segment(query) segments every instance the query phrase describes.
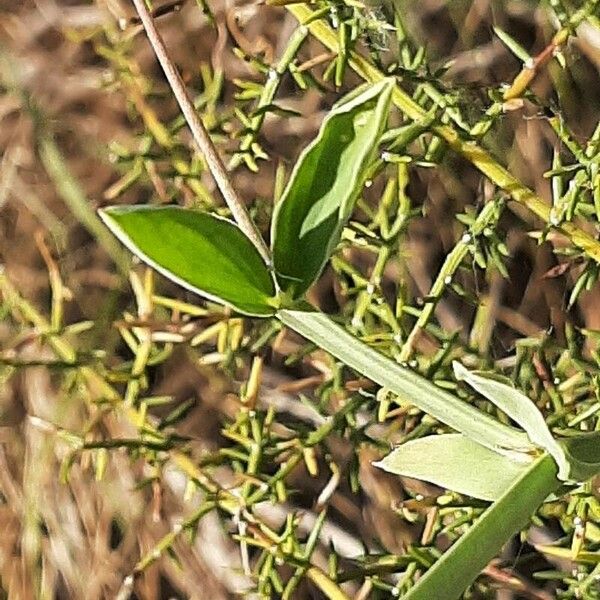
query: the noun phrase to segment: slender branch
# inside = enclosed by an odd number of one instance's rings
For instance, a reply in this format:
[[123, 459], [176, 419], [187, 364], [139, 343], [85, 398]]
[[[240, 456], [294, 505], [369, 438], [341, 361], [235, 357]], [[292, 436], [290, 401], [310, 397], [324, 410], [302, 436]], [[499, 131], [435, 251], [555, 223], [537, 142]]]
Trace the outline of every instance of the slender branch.
[[509, 88], [504, 91], [503, 100], [509, 100], [521, 97], [524, 93], [529, 85], [538, 74], [544, 65], [546, 65], [567, 42], [578, 26], [594, 12], [599, 0], [592, 0], [572, 16], [568, 24], [560, 29], [553, 37], [550, 43], [537, 55], [525, 64], [520, 72], [515, 78]]
[[[567, 237], [571, 242], [596, 262], [600, 262], [600, 242], [594, 236], [569, 221], [554, 225], [551, 219], [551, 207], [539, 196], [525, 185], [492, 157], [487, 151], [474, 142], [463, 139], [458, 131], [449, 125], [439, 124], [432, 127], [432, 132], [446, 141], [449, 147], [461, 155], [497, 186], [507, 192], [513, 200], [523, 205], [535, 215]], [[306, 24], [311, 34], [329, 50], [337, 52], [339, 47], [337, 35], [328, 24], [320, 20], [313, 20], [315, 13], [308, 6], [298, 3], [286, 4], [286, 9], [302, 24]], [[414, 121], [420, 121], [426, 118], [426, 112], [413, 98], [398, 85], [395, 85], [392, 97], [394, 104], [409, 118]], [[384, 79], [384, 74], [367, 59], [355, 52], [350, 52], [348, 63], [353, 70], [366, 81], [373, 83]]]
[[[287, 46], [278, 63], [274, 68], [270, 70], [266, 81], [254, 110], [257, 111], [268, 106], [273, 102], [280, 85], [283, 76], [296, 56], [301, 46], [308, 34], [308, 29], [300, 25], [291, 36]], [[240, 147], [240, 151], [233, 156], [229, 164], [230, 168], [234, 168], [244, 160], [244, 154], [251, 150], [260, 129], [266, 116], [266, 112], [257, 112], [251, 119], [248, 133], [243, 138]]]
[[204, 157], [211, 173], [223, 197], [240, 228], [255, 246], [265, 261], [270, 265], [270, 253], [256, 226], [251, 219], [245, 206], [232, 185], [228, 172], [197, 112], [181, 77], [169, 55], [166, 46], [155, 25], [154, 21], [143, 0], [133, 0], [136, 9], [155, 54], [163, 70], [190, 129], [197, 146]]

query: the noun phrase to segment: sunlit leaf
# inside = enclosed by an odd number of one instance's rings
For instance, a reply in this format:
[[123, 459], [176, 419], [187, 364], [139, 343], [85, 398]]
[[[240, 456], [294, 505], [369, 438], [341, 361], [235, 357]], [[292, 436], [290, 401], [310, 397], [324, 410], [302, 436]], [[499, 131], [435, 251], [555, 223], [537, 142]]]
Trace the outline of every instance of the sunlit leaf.
[[267, 315], [274, 314], [276, 303], [274, 282], [265, 264], [255, 247], [236, 225], [229, 221], [211, 214], [176, 207], [129, 206], [107, 208], [99, 211], [103, 221], [127, 248], [169, 279], [190, 290], [211, 300], [231, 306], [242, 313], [252, 315]]
[[395, 393], [401, 401], [410, 403], [478, 443], [495, 451], [520, 452], [528, 453], [535, 449], [524, 432], [503, 424], [434, 384], [425, 378], [379, 353], [350, 334], [343, 328], [332, 321], [327, 315], [312, 310], [279, 310], [276, 315], [281, 321], [364, 376]]
[[501, 497], [514, 481], [524, 473], [533, 459], [521, 454], [522, 462], [518, 462], [506, 456], [493, 451], [473, 441], [461, 434], [446, 434], [426, 437], [409, 441], [401, 445], [380, 461], [373, 464], [388, 472], [429, 482], [450, 490], [488, 501], [493, 501]]
[[579, 552], [574, 556], [572, 549], [558, 546], [542, 545], [534, 545], [537, 551], [550, 556], [569, 561], [575, 560], [579, 563], [596, 564], [600, 563], [600, 552], [589, 552], [585, 551]]
[[512, 53], [518, 58], [525, 63], [531, 60], [531, 55], [511, 36], [505, 31], [499, 27], [492, 27], [493, 31]]
[[297, 161], [281, 199], [276, 206], [272, 224], [273, 255], [276, 274], [280, 287], [294, 297], [300, 297], [318, 276], [339, 240], [342, 228], [351, 213], [364, 178], [365, 170], [382, 134], [387, 118], [394, 81], [390, 78], [375, 84], [359, 88], [335, 106], [326, 117], [316, 138], [303, 152]]
[[564, 480], [569, 479], [569, 465], [562, 447], [554, 438], [547, 425], [542, 414], [529, 398], [511, 385], [508, 379], [496, 375], [477, 371], [470, 371], [458, 362], [454, 362], [453, 367], [457, 378], [465, 381], [478, 392], [494, 404], [524, 429], [528, 435], [532, 443], [545, 450], [556, 460], [559, 470], [559, 479]]

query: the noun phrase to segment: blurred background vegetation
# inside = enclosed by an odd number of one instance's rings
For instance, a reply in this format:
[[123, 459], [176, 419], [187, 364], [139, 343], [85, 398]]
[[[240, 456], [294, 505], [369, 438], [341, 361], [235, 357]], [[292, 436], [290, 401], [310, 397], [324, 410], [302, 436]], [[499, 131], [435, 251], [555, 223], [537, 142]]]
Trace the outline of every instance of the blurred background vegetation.
[[[351, 599], [399, 596], [484, 508], [482, 503], [411, 480], [395, 478], [371, 467], [395, 443], [442, 429], [433, 420], [379, 390], [276, 323], [242, 319], [183, 291], [131, 260], [96, 218], [96, 208], [115, 203], [177, 203], [227, 214], [191, 138], [128, 0], [21, 0], [0, 2], [0, 596], [7, 598], [325, 598], [332, 582]], [[416, 126], [398, 110], [390, 118], [391, 133], [331, 264], [309, 299], [328, 313], [334, 314], [362, 339], [468, 399], [469, 391], [455, 383], [449, 365], [456, 358], [509, 375], [544, 410], [554, 430], [600, 428], [600, 292], [597, 247], [582, 248], [558, 230], [567, 222], [597, 237], [600, 222], [600, 21], [596, 18], [596, 1], [398, 0], [394, 3], [319, 0], [308, 8], [302, 5], [276, 6], [239, 0], [164, 0], [152, 4], [162, 34], [208, 128], [265, 236], [272, 207], [299, 152], [314, 136], [331, 103], [361, 82], [348, 61], [356, 51], [381, 71], [398, 75], [400, 85], [430, 116]], [[596, 481], [565, 498], [543, 505], [532, 527], [491, 563], [467, 595], [470, 598], [600, 598], [600, 503]], [[480, 143], [518, 182], [530, 187], [552, 210], [536, 217], [522, 202], [513, 202], [514, 184], [483, 176], [468, 157], [468, 144]], [[299, 24], [292, 6], [313, 11], [316, 22], [334, 30], [342, 51], [331, 51]], [[430, 132], [430, 125], [448, 124], [465, 144], [461, 153]]]

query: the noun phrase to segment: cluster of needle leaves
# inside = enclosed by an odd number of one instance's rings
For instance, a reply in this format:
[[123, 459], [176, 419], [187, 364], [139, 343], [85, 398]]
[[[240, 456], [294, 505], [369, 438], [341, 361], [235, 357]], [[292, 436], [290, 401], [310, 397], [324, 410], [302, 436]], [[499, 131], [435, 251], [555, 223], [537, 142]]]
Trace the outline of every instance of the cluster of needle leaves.
[[[125, 598], [158, 562], [178, 561], [179, 543], [193, 544], [203, 517], [216, 513], [237, 549], [237, 562], [229, 567], [243, 575], [245, 591], [267, 597], [391, 598], [406, 595], [449, 546], [466, 533], [497, 493], [477, 497], [477, 483], [451, 487], [463, 467], [475, 471], [469, 445], [447, 436], [457, 473], [433, 481], [452, 490], [402, 480], [394, 498], [365, 500], [389, 481], [371, 465], [400, 443], [424, 453], [443, 452], [420, 441], [451, 432], [447, 426], [415, 407], [409, 392], [373, 384], [368, 373], [354, 371], [327, 344], [311, 343], [291, 332], [296, 317], [269, 318], [280, 309], [290, 308], [303, 294], [359, 341], [502, 423], [520, 420], [456, 379], [453, 361], [503, 377], [536, 405], [555, 439], [600, 430], [600, 333], [577, 312], [588, 297], [597, 298], [600, 256], [600, 124], [576, 135], [561, 103], [572, 101], [564, 91], [581, 58], [571, 43], [581, 25], [600, 28], [597, 3], [550, 1], [539, 6], [548, 23], [545, 48], [531, 51], [500, 27], [493, 34], [516, 60], [512, 80], [473, 88], [446, 77], [450, 65], [427, 56], [427, 41], [410, 33], [410, 11], [400, 2], [373, 7], [357, 2], [320, 1], [309, 5], [280, 2], [278, 18], [294, 25], [274, 58], [234, 45], [231, 58], [245, 65], [246, 78], [231, 78], [221, 61], [202, 63], [190, 82], [196, 108], [236, 180], [267, 181], [270, 192], [249, 198], [250, 215], [266, 237], [273, 218], [274, 279], [248, 240], [232, 225], [207, 176], [207, 165], [187, 141], [184, 118], [156, 111], [156, 97], [168, 102], [170, 90], [142, 71], [134, 49], [146, 41], [135, 21], [122, 30], [116, 23], [82, 34], [110, 69], [105, 92], [118, 92], [139, 132], [129, 144], [113, 142], [107, 154], [119, 175], [104, 194], [105, 204], [129, 204], [140, 196], [152, 206], [176, 205], [198, 210], [195, 231], [212, 231], [204, 247], [193, 246], [179, 209], [162, 208], [173, 220], [144, 224], [144, 212], [121, 208], [105, 211], [102, 216], [121, 240], [169, 278], [204, 297], [181, 291], [149, 268], [134, 264], [107, 240], [100, 239], [130, 283], [135, 302], [113, 318], [120, 353], [97, 349], [89, 332], [103, 323], [65, 323], [62, 308], [68, 297], [50, 251], [45, 250], [52, 288], [49, 318], [33, 306], [3, 272], [0, 276], [4, 312], [16, 326], [14, 349], [2, 355], [5, 379], [33, 365], [18, 354], [19, 338], [36, 334], [53, 357], [46, 361], [60, 373], [60, 392], [80, 402], [81, 424], [45, 422], [43, 428], [61, 447], [61, 476], [67, 486], [72, 465], [85, 463], [100, 481], [117, 451], [148, 467], [136, 485], [155, 498], [174, 469], [185, 476], [185, 495], [194, 506], [155, 546], [140, 552], [120, 591]], [[594, 477], [555, 492], [540, 508], [502, 560], [492, 563], [465, 593], [466, 598], [491, 597], [500, 586], [530, 597], [600, 598], [600, 501]], [[318, 96], [324, 123], [344, 118], [344, 105], [371, 93], [381, 103], [372, 108], [373, 138], [362, 154], [342, 159], [360, 163], [362, 169], [338, 184], [315, 217], [309, 208], [285, 211], [296, 191], [286, 183], [321, 164], [318, 156], [289, 151], [290, 138], [270, 143], [266, 125], [297, 122], [303, 149], [319, 136], [302, 109]], [[196, 402], [154, 393], [153, 376], [180, 356], [229, 390], [218, 410], [219, 442], [207, 451], [185, 425]], [[526, 236], [531, 254], [548, 266], [536, 282], [563, 280], [562, 318], [543, 324], [503, 309], [499, 288], [517, 278], [520, 266], [511, 234]], [[511, 135], [527, 114], [543, 123], [548, 141], [547, 197], [530, 190], [509, 157]], [[446, 196], [462, 187], [461, 178], [478, 181], [474, 198], [457, 191], [444, 211], [444, 249], [424, 277], [418, 273], [419, 228], [440, 216], [426, 193], [441, 186]], [[93, 235], [103, 230], [97, 215], [80, 201], [47, 125], [40, 123], [40, 153], [49, 173], [67, 183], [60, 189], [72, 211]], [[198, 283], [193, 258], [220, 245], [241, 252], [208, 264]], [[363, 516], [370, 501], [381, 524], [370, 532], [342, 514], [349, 501]], [[558, 91], [551, 99], [536, 93], [535, 81], [547, 76]], [[168, 266], [152, 258], [163, 247], [178, 247]], [[410, 532], [399, 546], [384, 538], [383, 529]], [[112, 436], [110, 423], [113, 418], [127, 422], [128, 436]], [[272, 385], [274, 371], [293, 381], [278, 388]], [[188, 7], [212, 20], [213, 12], [205, 5]], [[328, 185], [326, 171], [309, 191]], [[118, 222], [133, 215], [140, 220], [126, 226]], [[302, 248], [305, 229], [315, 234]], [[4, 85], [18, 91], [18, 79]], [[327, 155], [329, 165], [341, 157]]]

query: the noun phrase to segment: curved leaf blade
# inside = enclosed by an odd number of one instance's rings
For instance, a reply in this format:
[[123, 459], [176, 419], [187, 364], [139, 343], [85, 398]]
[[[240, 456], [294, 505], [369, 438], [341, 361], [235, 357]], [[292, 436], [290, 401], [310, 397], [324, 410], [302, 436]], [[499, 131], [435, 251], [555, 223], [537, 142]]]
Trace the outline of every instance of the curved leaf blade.
[[499, 453], [530, 453], [536, 450], [524, 432], [502, 423], [439, 387], [425, 378], [381, 354], [356, 338], [324, 314], [313, 310], [291, 310], [283, 309], [276, 312], [276, 317], [285, 324], [369, 379], [389, 389], [401, 399], [410, 403], [478, 443]]
[[547, 497], [561, 486], [556, 476], [556, 463], [550, 456], [544, 454], [528, 466], [524, 473], [507, 488], [504, 494], [485, 511], [474, 524], [427, 572], [419, 581], [403, 598], [407, 600], [429, 600], [440, 597], [441, 589], [445, 600], [455, 600], [461, 597], [465, 590], [511, 537], [527, 524], [533, 514]]
[[[277, 316], [282, 322], [363, 375], [385, 387], [484, 446], [499, 453], [509, 450], [528, 453], [535, 449], [524, 432], [503, 424], [436, 386], [424, 378], [401, 366], [367, 346], [321, 313], [309, 310], [282, 310], [277, 311]], [[459, 541], [454, 544], [404, 597], [408, 600], [427, 600], [438, 597], [441, 589], [446, 600], [458, 599], [492, 558], [497, 555], [508, 539], [526, 525], [538, 506], [561, 486], [556, 476], [557, 466], [553, 458], [544, 453], [533, 460], [523, 472], [483, 514]]]
[[470, 371], [458, 362], [454, 362], [453, 365], [456, 377], [465, 381], [474, 389], [485, 397], [522, 427], [528, 435], [532, 443], [545, 450], [555, 459], [559, 469], [559, 479], [566, 481], [569, 476], [569, 465], [563, 448], [554, 438], [547, 425], [542, 414], [535, 405], [532, 400], [501, 378], [495, 377], [491, 374], [475, 371]]
[[241, 313], [254, 316], [264, 316], [274, 314], [276, 306], [276, 292], [274, 282], [264, 262], [255, 247], [233, 222], [218, 216], [174, 206], [159, 207], [151, 206], [119, 206], [102, 209], [99, 213], [103, 221], [124, 245], [146, 263], [179, 285], [206, 298], [232, 307]]
[[522, 453], [523, 462], [518, 462], [485, 447], [460, 434], [443, 434], [415, 439], [402, 444], [375, 465], [390, 473], [426, 481], [450, 490], [487, 501], [494, 501], [501, 497], [512, 484], [527, 470], [532, 458]]
[[275, 271], [280, 288], [295, 298], [300, 297], [317, 278], [339, 240], [343, 226], [350, 215], [364, 178], [365, 168], [377, 146], [387, 120], [394, 81], [389, 78], [352, 93], [335, 106], [324, 120], [317, 137], [300, 155], [273, 216], [271, 237]]

